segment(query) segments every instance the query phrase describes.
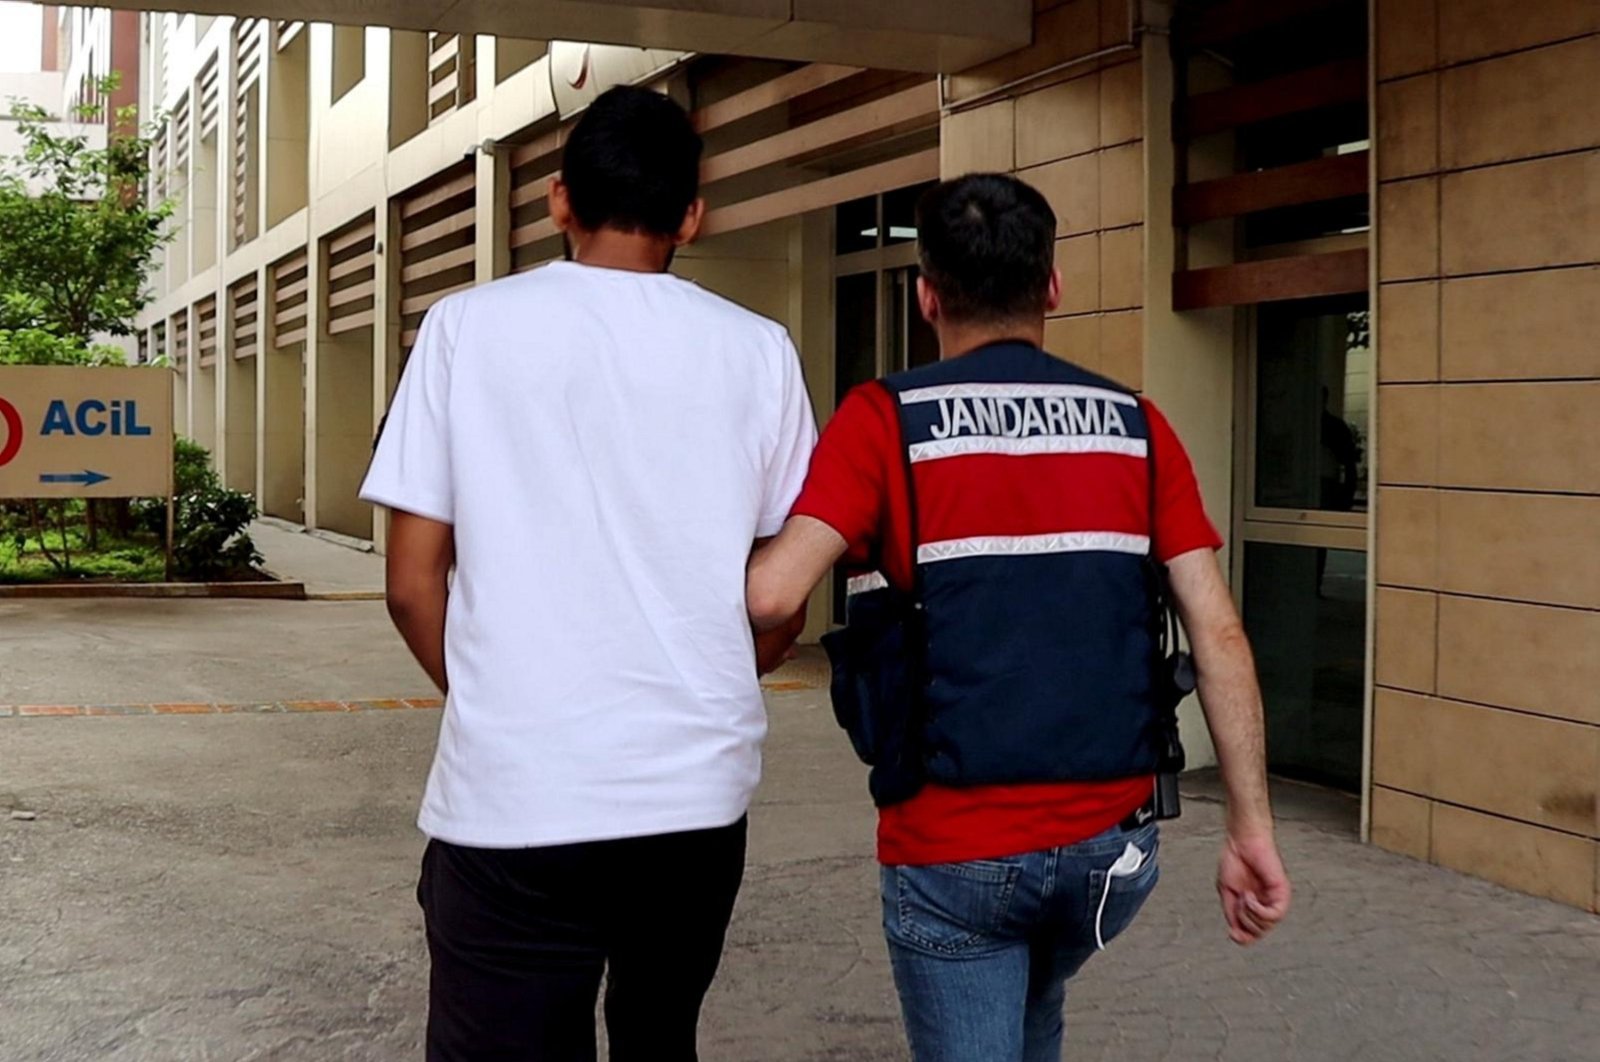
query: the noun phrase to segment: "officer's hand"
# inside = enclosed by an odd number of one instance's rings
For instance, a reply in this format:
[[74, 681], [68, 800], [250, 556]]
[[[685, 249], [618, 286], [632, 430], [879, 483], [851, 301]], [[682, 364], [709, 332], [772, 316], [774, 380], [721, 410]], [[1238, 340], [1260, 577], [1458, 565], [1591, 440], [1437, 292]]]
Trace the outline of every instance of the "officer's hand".
[[1264, 937], [1286, 916], [1290, 905], [1291, 887], [1272, 834], [1268, 833], [1236, 836], [1230, 834], [1225, 840], [1219, 863], [1217, 885], [1230, 937], [1237, 945], [1247, 946]]

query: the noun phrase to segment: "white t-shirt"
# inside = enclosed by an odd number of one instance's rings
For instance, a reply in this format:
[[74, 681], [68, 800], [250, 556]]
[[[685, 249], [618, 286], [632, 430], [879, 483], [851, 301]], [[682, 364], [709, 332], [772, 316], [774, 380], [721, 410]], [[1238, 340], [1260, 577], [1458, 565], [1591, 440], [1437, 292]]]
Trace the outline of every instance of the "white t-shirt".
[[446, 654], [450, 691], [418, 826], [431, 837], [474, 847], [525, 847], [721, 827], [744, 815], [758, 780], [766, 725], [745, 601], [745, 567], [754, 539], [777, 533], [802, 485], [817, 434], [796, 351], [783, 327], [678, 277], [558, 263], [447, 297], [428, 313], [401, 381], [361, 494], [367, 501], [453, 524], [458, 562], [448, 604]]

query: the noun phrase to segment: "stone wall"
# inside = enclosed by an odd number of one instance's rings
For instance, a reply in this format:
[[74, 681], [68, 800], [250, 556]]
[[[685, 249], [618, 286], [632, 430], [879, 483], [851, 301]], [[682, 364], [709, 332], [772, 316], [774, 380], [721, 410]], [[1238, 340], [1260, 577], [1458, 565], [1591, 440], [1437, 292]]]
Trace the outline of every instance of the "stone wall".
[[1378, 0], [1375, 30], [1379, 377], [1376, 638], [1371, 825], [1376, 844], [1584, 908], [1597, 909], [1597, 789], [1600, 779], [1600, 372], [1600, 5], [1590, 0]]

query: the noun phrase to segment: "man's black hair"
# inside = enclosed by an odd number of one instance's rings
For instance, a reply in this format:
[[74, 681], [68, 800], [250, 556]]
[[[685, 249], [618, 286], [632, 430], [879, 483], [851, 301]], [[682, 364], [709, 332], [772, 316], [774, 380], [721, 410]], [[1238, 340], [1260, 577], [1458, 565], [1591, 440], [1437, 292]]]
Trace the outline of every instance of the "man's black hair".
[[600, 95], [581, 116], [565, 145], [561, 172], [577, 222], [589, 232], [606, 228], [668, 236], [678, 233], [688, 209], [698, 195], [700, 162], [703, 144], [684, 109], [661, 93], [640, 87], [618, 86]]
[[916, 212], [921, 272], [939, 297], [943, 314], [953, 321], [985, 323], [1010, 321], [1044, 314], [1054, 261], [1056, 216], [1043, 195], [1025, 182], [1005, 174], [975, 174], [938, 184], [921, 197]]

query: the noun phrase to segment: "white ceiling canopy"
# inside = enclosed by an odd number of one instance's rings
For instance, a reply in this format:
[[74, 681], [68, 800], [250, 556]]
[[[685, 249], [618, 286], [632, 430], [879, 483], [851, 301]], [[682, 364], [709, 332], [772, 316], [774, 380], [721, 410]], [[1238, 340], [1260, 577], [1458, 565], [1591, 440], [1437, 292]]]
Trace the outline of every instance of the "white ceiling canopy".
[[[491, 34], [529, 39], [589, 41], [651, 49], [751, 56], [933, 72], [955, 72], [1031, 43], [1034, 0], [633, 0], [239, 0], [165, 0], [162, 7], [181, 12], [386, 26], [402, 29]], [[111, 8], [144, 9], [150, 0], [110, 0]]]

